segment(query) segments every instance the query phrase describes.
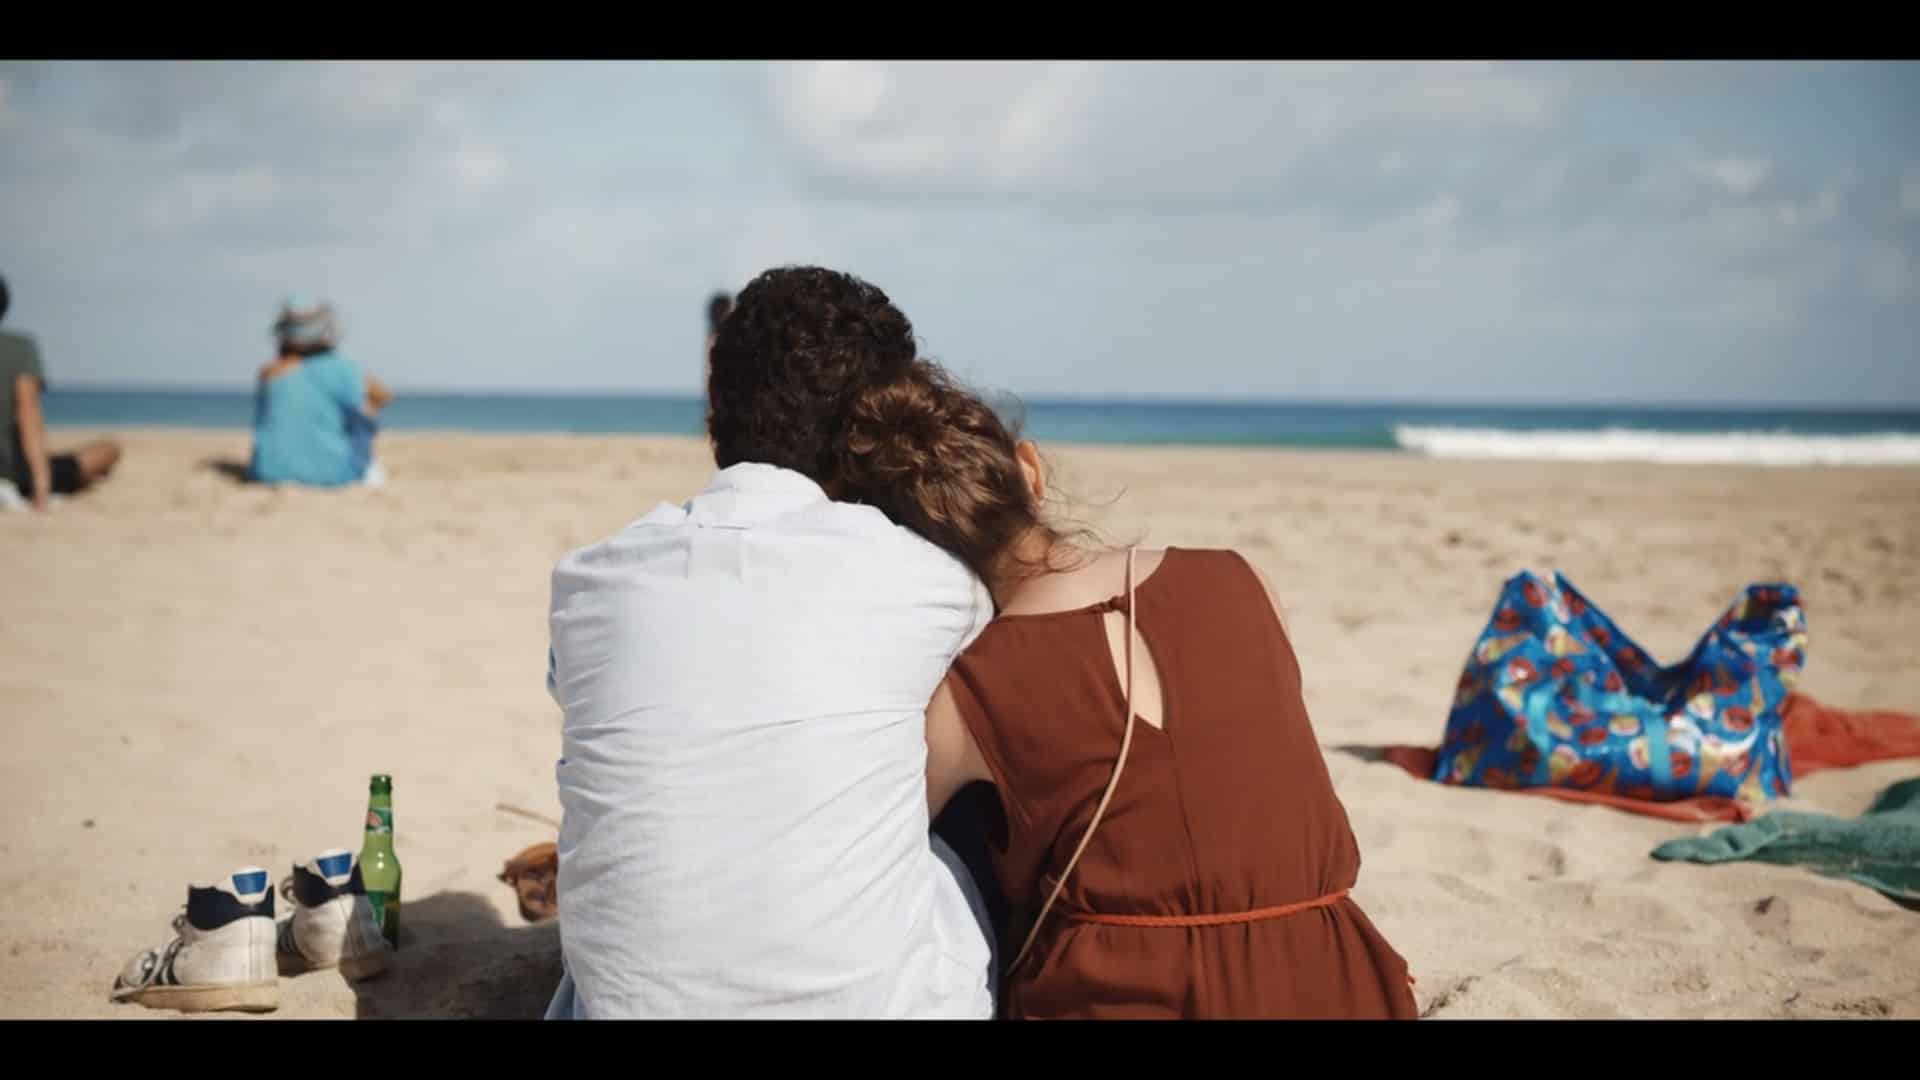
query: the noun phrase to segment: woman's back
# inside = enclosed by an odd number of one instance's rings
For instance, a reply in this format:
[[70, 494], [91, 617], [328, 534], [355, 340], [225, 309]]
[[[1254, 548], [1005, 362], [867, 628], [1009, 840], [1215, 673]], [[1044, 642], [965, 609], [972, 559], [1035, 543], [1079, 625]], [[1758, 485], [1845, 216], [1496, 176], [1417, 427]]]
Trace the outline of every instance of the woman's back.
[[[1030, 955], [1008, 980], [1007, 1010], [1013, 1016], [1412, 1016], [1405, 964], [1345, 895], [1358, 876], [1359, 852], [1307, 718], [1294, 654], [1259, 577], [1233, 552], [1172, 550], [1136, 584], [1136, 729], [1129, 759], [1112, 801]], [[1123, 596], [1068, 610], [1003, 614], [960, 659], [950, 682], [957, 704], [993, 774], [1007, 819], [997, 860], [1004, 889], [1031, 914], [1064, 868], [1110, 778], [1123, 729]]]
[[276, 363], [264, 374], [257, 391], [251, 475], [257, 482], [339, 486], [358, 482], [367, 468], [365, 451], [357, 448], [351, 429], [366, 400], [366, 379], [358, 364], [334, 352], [324, 352], [285, 366]]

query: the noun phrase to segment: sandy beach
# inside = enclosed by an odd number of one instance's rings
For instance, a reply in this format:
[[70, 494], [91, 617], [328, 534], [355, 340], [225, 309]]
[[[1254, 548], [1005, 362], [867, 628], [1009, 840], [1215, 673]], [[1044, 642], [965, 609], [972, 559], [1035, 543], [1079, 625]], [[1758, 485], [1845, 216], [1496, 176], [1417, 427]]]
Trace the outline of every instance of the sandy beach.
[[[560, 716], [543, 691], [548, 573], [555, 558], [703, 485], [711, 466], [704, 442], [690, 439], [393, 434], [382, 441], [386, 488], [323, 493], [237, 485], [217, 465], [245, 459], [244, 432], [121, 432], [128, 456], [108, 485], [44, 515], [0, 513], [5, 614], [0, 631], [0, 710], [15, 746], [0, 767], [0, 945], [10, 972], [0, 984], [0, 1017], [174, 1017], [107, 1001], [114, 974], [137, 950], [165, 943], [188, 884], [252, 863], [283, 877], [293, 861], [334, 845], [358, 850], [369, 773], [394, 775], [398, 851], [405, 868], [404, 948], [388, 978], [354, 987], [332, 971], [282, 979], [280, 1017], [534, 1017], [558, 977], [557, 928], [526, 925], [497, 874], [504, 860], [553, 831], [499, 804], [558, 818], [552, 775]], [[1120, 542], [1241, 549], [1273, 578], [1289, 611], [1316, 726], [1364, 852], [1358, 899], [1415, 969], [1421, 1008], [1432, 1017], [1920, 1017], [1920, 916], [1861, 886], [1790, 868], [1655, 863], [1654, 845], [1704, 828], [1511, 794], [1440, 787], [1369, 758], [1369, 747], [1437, 741], [1462, 662], [1504, 578], [1522, 567], [1559, 568], [1665, 663], [1677, 659], [1749, 581], [1788, 580], [1804, 588], [1812, 635], [1803, 690], [1832, 705], [1920, 710], [1920, 469], [1758, 469], [1452, 462], [1384, 454], [1055, 447], [1060, 486], [1078, 498], [1078, 515]], [[1920, 760], [1824, 772], [1797, 784], [1788, 807], [1854, 816], [1892, 781], [1920, 774]]]

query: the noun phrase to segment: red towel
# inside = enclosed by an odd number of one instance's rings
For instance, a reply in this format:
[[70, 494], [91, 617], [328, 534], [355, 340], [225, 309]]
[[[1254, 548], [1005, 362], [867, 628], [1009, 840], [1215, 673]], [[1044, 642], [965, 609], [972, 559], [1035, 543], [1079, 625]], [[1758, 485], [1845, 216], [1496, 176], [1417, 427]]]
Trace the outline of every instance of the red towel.
[[[1873, 761], [1920, 756], [1920, 715], [1881, 711], [1847, 711], [1826, 706], [1803, 694], [1790, 694], [1784, 709], [1784, 728], [1793, 775], [1797, 779], [1827, 768], [1848, 767]], [[1512, 790], [1571, 802], [1606, 805], [1629, 812], [1685, 822], [1746, 821], [1759, 809], [1723, 796], [1705, 796], [1668, 802], [1636, 800], [1615, 794], [1551, 787], [1533, 787]], [[1421, 779], [1431, 779], [1438, 757], [1438, 748], [1410, 746], [1387, 746], [1383, 758]]]
[[1793, 772], [1796, 778], [1829, 768], [1849, 767], [1873, 761], [1920, 756], [1920, 716], [1886, 711], [1848, 711], [1828, 707], [1796, 692], [1787, 699], [1784, 724]]

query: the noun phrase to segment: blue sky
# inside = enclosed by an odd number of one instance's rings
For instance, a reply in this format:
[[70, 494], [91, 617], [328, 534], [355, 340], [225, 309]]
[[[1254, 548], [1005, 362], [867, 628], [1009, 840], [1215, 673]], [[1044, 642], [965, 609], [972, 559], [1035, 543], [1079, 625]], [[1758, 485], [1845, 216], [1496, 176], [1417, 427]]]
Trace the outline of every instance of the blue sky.
[[809, 261], [852, 270], [884, 287], [912, 317], [928, 352], [978, 384], [1031, 396], [1177, 395], [1474, 401], [1752, 402], [1920, 405], [1920, 64], [898, 63], [259, 64], [0, 63], [0, 267], [15, 297], [6, 325], [38, 335], [55, 382], [242, 387], [265, 356], [274, 305], [288, 291], [326, 295], [342, 313], [347, 350], [401, 389], [698, 391], [705, 296], [775, 264]]

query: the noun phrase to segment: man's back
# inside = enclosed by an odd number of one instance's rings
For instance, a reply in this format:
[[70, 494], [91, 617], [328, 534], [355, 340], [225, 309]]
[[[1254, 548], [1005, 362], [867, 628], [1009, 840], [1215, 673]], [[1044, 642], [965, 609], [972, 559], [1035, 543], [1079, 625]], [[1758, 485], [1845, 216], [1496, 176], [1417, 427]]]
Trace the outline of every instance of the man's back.
[[813, 482], [794, 472], [745, 463], [728, 469], [686, 507], [661, 507], [610, 540], [568, 555], [553, 572], [551, 689], [567, 715], [558, 782], [566, 817], [560, 844], [560, 926], [582, 1011], [591, 1016], [987, 1016], [991, 1011], [985, 944], [928, 846], [923, 708], [952, 660], [991, 618], [991, 599], [961, 564], [867, 508], [829, 502]]
[[44, 374], [37, 345], [32, 337], [0, 329], [0, 484], [12, 482], [16, 472], [17, 414], [16, 385], [19, 377], [24, 374], [44, 386]]

